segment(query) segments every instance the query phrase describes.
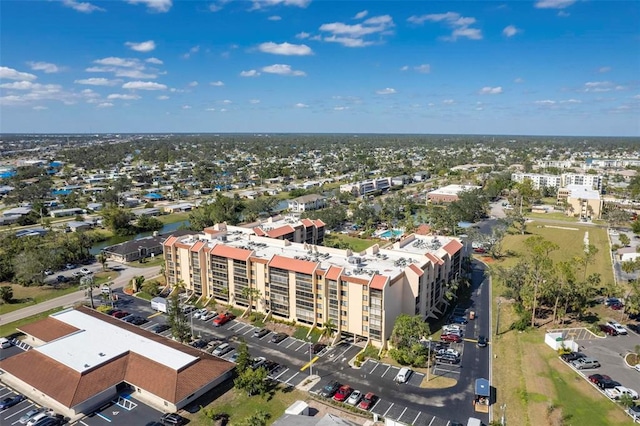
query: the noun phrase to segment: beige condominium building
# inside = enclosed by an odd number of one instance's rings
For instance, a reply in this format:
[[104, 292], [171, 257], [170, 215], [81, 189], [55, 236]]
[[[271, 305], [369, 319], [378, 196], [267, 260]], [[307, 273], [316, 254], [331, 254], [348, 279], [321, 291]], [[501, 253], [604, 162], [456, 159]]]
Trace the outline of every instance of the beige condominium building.
[[164, 243], [168, 282], [173, 285], [182, 280], [188, 291], [194, 292], [204, 300], [210, 299], [240, 307], [248, 307], [247, 287], [257, 289], [259, 295], [252, 299], [252, 305], [257, 311], [269, 314], [276, 318], [321, 327], [330, 319], [340, 333], [368, 339], [375, 345], [382, 345], [390, 337], [396, 317], [401, 314], [419, 315], [425, 318], [440, 316], [449, 302], [447, 296], [453, 281], [460, 277], [463, 247], [458, 239], [440, 236], [424, 236], [412, 234], [384, 250], [375, 245], [361, 253], [257, 235], [250, 229], [219, 224], [200, 233], [179, 237], [170, 237]]

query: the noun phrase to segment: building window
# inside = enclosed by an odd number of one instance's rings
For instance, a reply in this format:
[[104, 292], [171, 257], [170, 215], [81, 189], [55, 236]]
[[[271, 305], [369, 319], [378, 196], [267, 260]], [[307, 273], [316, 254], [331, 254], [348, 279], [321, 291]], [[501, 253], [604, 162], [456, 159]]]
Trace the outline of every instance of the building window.
[[365, 302], [369, 301], [368, 300], [368, 295], [364, 294], [362, 300]]
[[340, 293], [342, 297], [347, 297], [347, 291], [341, 291]]
[[345, 320], [341, 320], [340, 322], [341, 326], [342, 326], [346, 327], [347, 325], [347, 321]]
[[368, 326], [363, 326], [363, 332], [368, 332]]
[[368, 312], [368, 306], [363, 306], [363, 310], [364, 312]]
[[322, 307], [323, 307], [321, 303], [317, 303], [319, 304], [316, 304], [316, 308], [318, 309], [322, 309]]
[[341, 310], [341, 315], [343, 316], [347, 316], [347, 314], [348, 314], [346, 310]]
[[368, 316], [363, 316], [363, 320], [364, 322], [368, 322]]
[[347, 301], [343, 300], [341, 300], [340, 303], [340, 305], [346, 307], [348, 306]]
[[346, 287], [348, 286], [348, 283], [345, 281], [341, 281], [341, 286]]

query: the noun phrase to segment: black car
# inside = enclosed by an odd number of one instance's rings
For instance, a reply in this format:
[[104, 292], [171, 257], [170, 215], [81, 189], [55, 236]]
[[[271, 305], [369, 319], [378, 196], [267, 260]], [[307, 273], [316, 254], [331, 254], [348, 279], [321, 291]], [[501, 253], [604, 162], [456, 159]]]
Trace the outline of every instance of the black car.
[[68, 281], [68, 278], [63, 275], [58, 275], [56, 279], [57, 282], [60, 283], [64, 283]]
[[312, 352], [313, 354], [317, 354], [326, 348], [327, 345], [321, 343], [317, 343], [312, 346]]
[[436, 357], [437, 360], [442, 363], [455, 364], [459, 363], [460, 361], [459, 357], [453, 354], [449, 353], [444, 353], [442, 354], [437, 354]]
[[273, 373], [274, 372], [280, 368], [280, 364], [274, 361], [268, 360], [263, 364], [263, 366], [269, 373]]
[[170, 326], [166, 324], [158, 324], [152, 328], [152, 331], [155, 333], [161, 333], [170, 329]]
[[137, 316], [130, 322], [134, 325], [140, 326], [148, 322], [149, 321], [145, 318], [140, 316]]
[[468, 321], [465, 317], [459, 316], [454, 316], [450, 318], [450, 322], [453, 324], [461, 324], [463, 325], [468, 323]]
[[322, 397], [328, 398], [332, 398], [337, 391], [342, 385], [339, 382], [335, 381], [331, 381], [331, 382], [324, 386], [320, 392], [318, 394]]
[[578, 352], [569, 352], [571, 353], [562, 354], [560, 358], [566, 362], [568, 362], [575, 361], [575, 360], [586, 357], [586, 355], [582, 353]]
[[278, 344], [285, 340], [288, 336], [289, 337], [286, 333], [277, 333], [270, 339], [271, 343], [275, 343]]
[[168, 413], [166, 414], [165, 414], [161, 417], [160, 422], [164, 425], [175, 426], [179, 426], [185, 424], [185, 419], [179, 415], [174, 413]]
[[487, 338], [483, 335], [479, 335], [477, 341], [477, 346], [480, 347], [486, 347], [488, 343], [488, 342]]
[[197, 349], [201, 349], [207, 346], [207, 342], [201, 339], [199, 339], [189, 344], [193, 347]]
[[640, 325], [636, 324], [629, 324], [628, 323], [627, 328], [635, 332], [636, 333], [640, 334]]
[[601, 380], [596, 384], [602, 389], [609, 389], [613, 388], [617, 386], [621, 386], [622, 385], [618, 382], [609, 378], [605, 378]]
[[253, 337], [257, 338], [261, 338], [265, 336], [270, 333], [270, 330], [266, 328], [264, 328], [254, 331], [253, 336]]

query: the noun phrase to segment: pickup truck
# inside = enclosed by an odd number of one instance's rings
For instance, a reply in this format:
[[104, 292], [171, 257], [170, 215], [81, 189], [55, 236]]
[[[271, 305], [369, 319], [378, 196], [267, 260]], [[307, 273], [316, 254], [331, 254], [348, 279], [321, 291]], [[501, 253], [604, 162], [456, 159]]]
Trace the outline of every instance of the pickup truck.
[[611, 388], [604, 391], [605, 395], [611, 399], [616, 400], [620, 399], [624, 395], [629, 395], [633, 400], [638, 399], [638, 394], [635, 390], [627, 388], [623, 386], [618, 386]]

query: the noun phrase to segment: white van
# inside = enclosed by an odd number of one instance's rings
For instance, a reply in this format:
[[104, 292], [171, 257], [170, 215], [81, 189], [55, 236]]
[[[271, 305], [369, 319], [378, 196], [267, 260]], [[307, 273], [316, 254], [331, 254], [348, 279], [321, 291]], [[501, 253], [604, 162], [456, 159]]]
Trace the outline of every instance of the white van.
[[471, 417], [468, 421], [467, 426], [483, 426], [483, 425], [480, 419], [475, 418]]
[[0, 348], [4, 349], [12, 346], [12, 344], [10, 340], [4, 337], [0, 338]]
[[412, 370], [408, 368], [404, 367], [399, 370], [394, 380], [398, 383], [406, 383], [409, 379], [412, 373]]

